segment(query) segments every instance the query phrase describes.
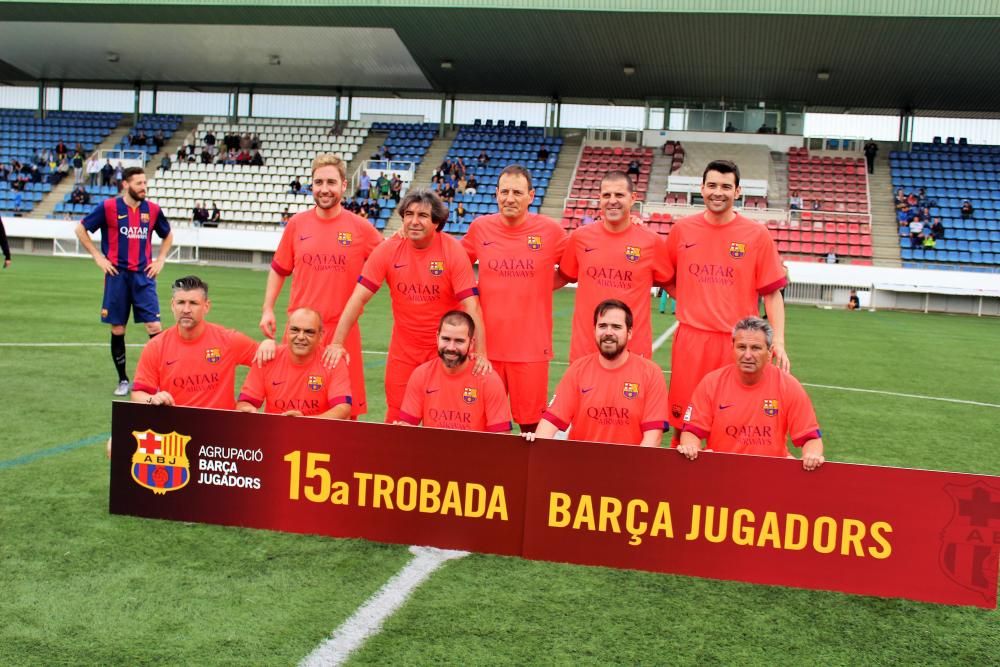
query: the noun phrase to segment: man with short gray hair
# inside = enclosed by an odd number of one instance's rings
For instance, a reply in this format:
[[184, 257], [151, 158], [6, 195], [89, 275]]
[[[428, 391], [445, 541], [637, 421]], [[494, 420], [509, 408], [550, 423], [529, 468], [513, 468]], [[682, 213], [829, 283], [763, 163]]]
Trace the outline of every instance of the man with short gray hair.
[[678, 451], [691, 460], [696, 459], [701, 448], [701, 441], [706, 440], [708, 449], [718, 452], [739, 453], [766, 456], [791, 457], [785, 441], [790, 436], [794, 446], [802, 448], [802, 463], [805, 470], [814, 470], [824, 464], [823, 443], [812, 404], [801, 384], [789, 373], [772, 364], [774, 334], [770, 324], [757, 317], [748, 317], [736, 323], [732, 335], [734, 363], [709, 373], [699, 383], [686, 410]]

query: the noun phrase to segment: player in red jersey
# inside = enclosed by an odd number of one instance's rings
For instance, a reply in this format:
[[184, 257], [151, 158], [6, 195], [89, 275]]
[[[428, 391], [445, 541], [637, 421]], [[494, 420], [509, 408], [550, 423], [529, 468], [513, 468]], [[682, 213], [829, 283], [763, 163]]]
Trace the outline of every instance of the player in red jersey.
[[385, 386], [387, 409], [385, 421], [391, 423], [397, 420], [409, 377], [418, 366], [437, 355], [436, 332], [441, 315], [460, 306], [472, 317], [477, 333], [474, 372], [478, 374], [490, 372], [475, 278], [468, 257], [457, 240], [440, 232], [448, 218], [448, 208], [432, 191], [415, 188], [404, 196], [397, 209], [402, 219], [405, 237], [394, 236], [378, 247], [366, 262], [353, 292], [344, 309], [325, 357], [334, 368], [346, 356], [345, 339], [364, 307], [384, 282], [390, 290], [394, 323], [386, 365]]
[[234, 390], [235, 372], [238, 365], [251, 366], [260, 348], [259, 362], [264, 363], [274, 357], [274, 342], [269, 340], [259, 345], [246, 335], [204, 320], [211, 307], [207, 284], [195, 276], [187, 276], [173, 281], [171, 307], [176, 323], [148, 343], [143, 350], [138, 363], [131, 396], [133, 402], [233, 410], [235, 406]]
[[773, 348], [775, 361], [782, 370], [789, 371], [790, 363], [784, 348], [784, 304], [779, 290], [786, 285], [785, 273], [775, 246], [765, 226], [740, 215], [733, 209], [734, 202], [741, 194], [739, 168], [730, 161], [713, 161], [705, 168], [701, 190], [706, 209], [702, 214], [681, 219], [672, 228], [666, 242], [666, 270], [673, 285], [670, 290], [677, 299], [677, 319], [680, 324], [673, 340], [669, 398], [675, 445], [683, 422], [682, 416], [696, 386], [706, 374], [727, 364], [731, 355], [731, 331], [736, 322], [758, 312], [758, 296], [763, 297], [766, 312], [774, 332]]
[[546, 405], [549, 375], [549, 362], [552, 358], [552, 289], [563, 284], [555, 280], [555, 268], [565, 251], [567, 234], [552, 218], [528, 212], [535, 195], [530, 172], [520, 165], [510, 165], [501, 172], [496, 190], [499, 213], [481, 216], [472, 221], [462, 243], [471, 260], [479, 263], [478, 284], [484, 322], [490, 334], [490, 361], [510, 394], [511, 410], [522, 432], [534, 430]]
[[658, 235], [641, 226], [632, 224], [631, 213], [636, 197], [631, 179], [624, 172], [614, 171], [605, 174], [600, 187], [601, 221], [578, 228], [572, 232], [559, 266], [559, 272], [567, 282], [577, 282], [569, 359], [570, 363], [592, 352], [593, 325], [591, 321], [595, 306], [602, 301], [612, 297], [619, 298], [628, 305], [635, 317], [634, 336], [629, 348], [631, 352], [648, 358], [652, 356], [651, 292], [654, 284], [662, 283], [668, 276], [662, 271], [664, 245]]
[[686, 411], [678, 452], [692, 460], [697, 458], [702, 439], [707, 440], [707, 448], [714, 451], [769, 456], [790, 457], [786, 442], [789, 435], [795, 446], [802, 448], [802, 463], [805, 470], [814, 470], [825, 462], [823, 443], [811, 401], [800, 383], [790, 374], [771, 364], [773, 330], [766, 321], [756, 317], [748, 317], [737, 323], [732, 333], [732, 354], [735, 362], [708, 374], [699, 384]]
[[599, 351], [574, 361], [558, 385], [556, 392], [535, 433], [524, 434], [530, 442], [536, 437], [551, 438], [559, 431], [572, 429], [568, 435], [575, 440], [590, 441], [658, 447], [667, 424], [667, 390], [661, 369], [652, 361], [630, 352], [628, 347], [633, 336], [633, 316], [628, 306], [621, 301], [609, 299], [598, 304], [593, 313], [593, 334]]
[[469, 356], [475, 333], [475, 326], [471, 317], [463, 311], [450, 311], [441, 318], [437, 335], [438, 357], [419, 366], [410, 377], [397, 423], [460, 430], [470, 430], [499, 433], [512, 431], [511, 414], [504, 385], [497, 373], [474, 375]]
[[280, 414], [288, 416], [312, 416], [333, 419], [349, 419], [352, 399], [350, 380], [346, 366], [330, 369], [324, 366], [322, 358], [322, 319], [315, 310], [300, 307], [289, 315], [287, 336], [288, 344], [278, 346], [274, 361], [263, 367], [252, 367], [240, 392], [237, 409], [246, 412], [256, 412], [263, 403], [266, 414]]
[[[158, 205], [146, 199], [147, 185], [144, 170], [139, 167], [129, 167], [123, 171], [123, 189], [120, 197], [105, 200], [81, 221], [75, 230], [79, 242], [92, 257], [104, 275], [104, 295], [100, 319], [111, 326], [111, 355], [119, 377], [119, 382], [114, 392], [117, 397], [129, 394], [129, 381], [126, 369], [125, 331], [131, 309], [135, 323], [143, 323], [151, 339], [162, 331], [155, 279], [162, 269], [174, 239], [169, 223]], [[154, 231], [162, 240], [156, 259], [152, 259], [152, 235]], [[97, 249], [88, 234], [101, 230], [101, 249]]]
[[[292, 217], [285, 228], [273, 258], [266, 286], [260, 328], [266, 336], [273, 338], [276, 330], [274, 306], [287, 276], [292, 275], [292, 284], [287, 313], [304, 306], [321, 312], [327, 344], [330, 340], [366, 259], [382, 240], [380, 232], [370, 223], [341, 206], [347, 184], [345, 164], [338, 156], [323, 153], [314, 159], [312, 167], [312, 192], [315, 206]], [[356, 417], [367, 412], [360, 330], [356, 323], [348, 332], [345, 343], [350, 356], [349, 370], [353, 395], [352, 416]]]

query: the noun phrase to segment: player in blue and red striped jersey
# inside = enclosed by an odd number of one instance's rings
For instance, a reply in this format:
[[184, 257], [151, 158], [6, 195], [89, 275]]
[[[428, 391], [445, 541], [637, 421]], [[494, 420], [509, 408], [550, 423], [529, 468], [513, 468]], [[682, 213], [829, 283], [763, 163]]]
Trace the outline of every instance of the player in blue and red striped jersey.
[[[136, 323], [143, 323], [151, 339], [161, 331], [160, 312], [155, 279], [162, 269], [173, 239], [169, 223], [158, 205], [146, 200], [146, 176], [142, 168], [130, 167], [123, 171], [123, 191], [120, 197], [106, 200], [85, 217], [76, 228], [76, 236], [105, 275], [104, 294], [100, 321], [111, 325], [111, 354], [120, 379], [114, 395], [125, 396], [129, 394], [129, 382], [126, 369], [125, 334], [130, 309]], [[152, 260], [152, 231], [163, 239], [156, 258]], [[95, 246], [88, 233], [101, 232], [101, 249]]]

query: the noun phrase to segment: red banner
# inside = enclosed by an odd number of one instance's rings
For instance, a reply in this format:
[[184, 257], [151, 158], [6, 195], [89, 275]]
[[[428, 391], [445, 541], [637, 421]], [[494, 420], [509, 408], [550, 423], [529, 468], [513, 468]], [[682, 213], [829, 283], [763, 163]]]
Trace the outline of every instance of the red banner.
[[1000, 477], [830, 463], [808, 474], [793, 460], [706, 453], [693, 463], [671, 451], [588, 443], [540, 441], [530, 445], [512, 436], [204, 410], [114, 403], [110, 503], [112, 513], [424, 545], [538, 559], [995, 608], [1000, 548]]

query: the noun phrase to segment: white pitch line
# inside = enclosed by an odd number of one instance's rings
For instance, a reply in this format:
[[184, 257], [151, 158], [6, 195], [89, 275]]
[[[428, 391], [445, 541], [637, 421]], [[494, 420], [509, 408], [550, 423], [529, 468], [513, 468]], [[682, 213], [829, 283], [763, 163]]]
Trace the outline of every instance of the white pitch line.
[[652, 346], [652, 350], [655, 351], [661, 347], [666, 341], [670, 339], [677, 329], [679, 325], [679, 321], [675, 321], [668, 329], [655, 340]]
[[1000, 404], [950, 398], [938, 397], [888, 391], [829, 385], [802, 382], [802, 386], [825, 389], [829, 389], [852, 392], [877, 394], [887, 396], [944, 402], [969, 405], [992, 408], [1000, 408]]
[[362, 646], [368, 638], [378, 633], [384, 623], [406, 600], [415, 589], [446, 561], [466, 556], [469, 552], [412, 546], [409, 551], [416, 556], [387, 582], [321, 644], [300, 663], [300, 667], [323, 667], [343, 664], [351, 654]]

